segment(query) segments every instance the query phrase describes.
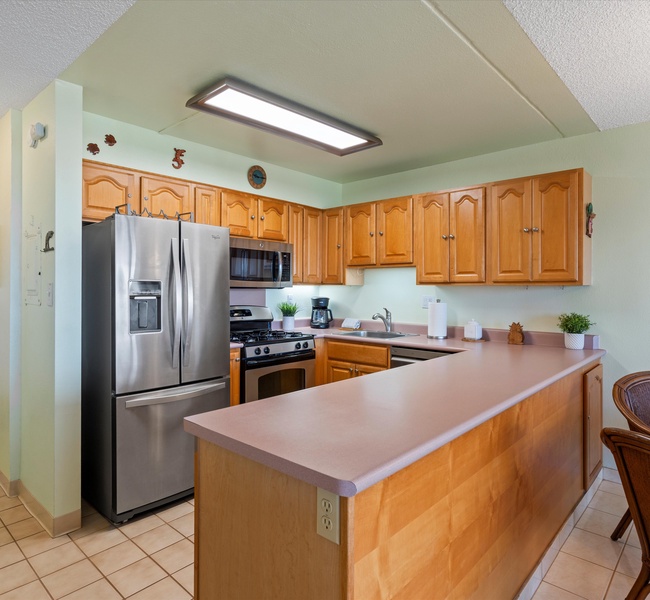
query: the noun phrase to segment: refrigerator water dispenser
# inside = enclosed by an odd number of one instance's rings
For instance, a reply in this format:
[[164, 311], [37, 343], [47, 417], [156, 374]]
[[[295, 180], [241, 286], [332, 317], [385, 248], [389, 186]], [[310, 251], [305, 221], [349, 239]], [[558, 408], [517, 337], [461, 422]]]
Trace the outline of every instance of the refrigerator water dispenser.
[[139, 333], [160, 331], [161, 327], [161, 281], [138, 281], [130, 280], [129, 285], [130, 313], [130, 333]]

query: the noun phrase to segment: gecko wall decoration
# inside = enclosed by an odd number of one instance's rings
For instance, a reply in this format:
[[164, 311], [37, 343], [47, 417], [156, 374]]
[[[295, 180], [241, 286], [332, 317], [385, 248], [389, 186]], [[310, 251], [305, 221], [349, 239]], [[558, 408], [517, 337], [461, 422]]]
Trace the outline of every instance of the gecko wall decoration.
[[[175, 154], [174, 158], [172, 160], [172, 164], [173, 168], [178, 169], [180, 169], [184, 163], [183, 159], [182, 158], [187, 150], [174, 148]], [[176, 164], [173, 163], [178, 163]]]

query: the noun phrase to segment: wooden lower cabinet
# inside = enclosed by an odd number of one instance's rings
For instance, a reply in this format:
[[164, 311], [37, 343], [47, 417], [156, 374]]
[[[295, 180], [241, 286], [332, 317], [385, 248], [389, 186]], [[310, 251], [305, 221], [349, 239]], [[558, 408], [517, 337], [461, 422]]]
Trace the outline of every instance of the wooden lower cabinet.
[[325, 382], [330, 383], [377, 372], [387, 369], [390, 363], [390, 352], [388, 346], [372, 345], [361, 343], [352, 343], [327, 340], [326, 345], [326, 369]]
[[584, 374], [584, 484], [586, 490], [592, 484], [602, 467], [602, 445], [600, 434], [603, 427], [602, 407], [603, 391], [603, 366], [600, 364]]
[[350, 498], [340, 497], [340, 545], [331, 542], [316, 533], [316, 487], [200, 439], [198, 445], [198, 463], [195, 556], [195, 597], [200, 600], [246, 598], [316, 598], [320, 600], [427, 599], [502, 600], [514, 598], [583, 494], [583, 372], [577, 370], [473, 429], [393, 475]]
[[230, 348], [230, 405], [232, 406], [240, 403], [240, 377], [241, 369], [240, 348]]

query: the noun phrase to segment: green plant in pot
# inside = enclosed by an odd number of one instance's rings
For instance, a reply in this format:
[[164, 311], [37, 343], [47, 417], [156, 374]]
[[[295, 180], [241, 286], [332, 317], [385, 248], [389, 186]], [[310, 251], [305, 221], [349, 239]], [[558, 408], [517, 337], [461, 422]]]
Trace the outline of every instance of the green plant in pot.
[[590, 320], [589, 315], [584, 315], [573, 312], [571, 313], [564, 313], [559, 316], [558, 321], [558, 326], [564, 334], [565, 347], [571, 349], [584, 349], [584, 333], [592, 326], [596, 324]]
[[283, 317], [283, 329], [286, 331], [293, 331], [295, 324], [295, 317], [296, 313], [300, 310], [298, 305], [296, 303], [285, 301], [278, 303], [278, 307]]

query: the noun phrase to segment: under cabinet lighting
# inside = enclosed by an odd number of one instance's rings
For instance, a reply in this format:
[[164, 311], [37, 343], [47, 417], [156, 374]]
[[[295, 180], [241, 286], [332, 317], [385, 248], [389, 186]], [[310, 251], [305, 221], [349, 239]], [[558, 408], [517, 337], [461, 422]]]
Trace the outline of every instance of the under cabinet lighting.
[[231, 78], [226, 78], [186, 102], [187, 107], [224, 117], [311, 145], [341, 156], [383, 144], [380, 139], [361, 130], [275, 95]]

